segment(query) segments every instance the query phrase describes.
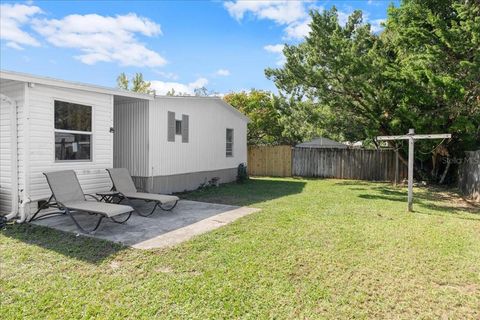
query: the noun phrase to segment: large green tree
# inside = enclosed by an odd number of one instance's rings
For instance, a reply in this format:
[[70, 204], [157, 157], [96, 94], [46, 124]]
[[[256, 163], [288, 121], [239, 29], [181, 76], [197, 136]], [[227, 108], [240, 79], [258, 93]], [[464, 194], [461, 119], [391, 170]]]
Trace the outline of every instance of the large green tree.
[[246, 115], [250, 118], [250, 122], [248, 125], [248, 131], [247, 136], [248, 144], [256, 145], [263, 144], [272, 144], [281, 143], [282, 128], [279, 124], [279, 113], [276, 107], [275, 103], [270, 92], [258, 90], [253, 90], [249, 92], [230, 93], [224, 96], [224, 100]]
[[[328, 137], [340, 141], [353, 140], [349, 138], [358, 136], [354, 132], [362, 130], [361, 127], [352, 122], [350, 118], [340, 118], [335, 116], [328, 107], [316, 103], [307, 99], [303, 100], [299, 100], [294, 97], [286, 97], [282, 95], [275, 95], [271, 92], [252, 89], [254, 90], [247, 92], [230, 93], [224, 97], [225, 101], [233, 106], [250, 118], [250, 122], [248, 126], [248, 143], [252, 145], [271, 145], [286, 144], [293, 145], [320, 136]], [[331, 126], [336, 128], [334, 131]]]
[[285, 47], [286, 64], [280, 68], [266, 70], [266, 75], [275, 82], [280, 91], [299, 100], [309, 99], [332, 115], [329, 123], [325, 123], [329, 131], [347, 136], [352, 140], [371, 139], [377, 135], [405, 134], [410, 127], [421, 133], [453, 133], [453, 139], [443, 144], [441, 148], [434, 148], [438, 141], [418, 142], [418, 161], [425, 161], [426, 157], [434, 159], [428, 167], [433, 176], [439, 177], [438, 166], [438, 154], [449, 157], [461, 157], [465, 150], [480, 147], [480, 11], [479, 3], [474, 1], [455, 1], [411, 0], [402, 2], [399, 7], [390, 7], [384, 31], [378, 35], [371, 32], [370, 24], [363, 22], [361, 11], [356, 11], [350, 16], [346, 25], [340, 25], [336, 8], [324, 12], [312, 11], [311, 31], [302, 43]]
[[225, 101], [230, 104], [249, 117], [250, 121], [248, 125], [248, 144], [255, 145], [272, 145], [285, 144], [292, 145], [322, 135], [328, 136], [334, 138], [342, 139], [341, 137], [332, 133], [322, 130], [322, 121], [330, 116], [325, 109], [315, 105], [310, 100], [300, 101], [291, 97], [287, 98], [282, 95], [275, 95], [271, 92], [253, 89], [249, 92], [231, 93], [223, 97]]

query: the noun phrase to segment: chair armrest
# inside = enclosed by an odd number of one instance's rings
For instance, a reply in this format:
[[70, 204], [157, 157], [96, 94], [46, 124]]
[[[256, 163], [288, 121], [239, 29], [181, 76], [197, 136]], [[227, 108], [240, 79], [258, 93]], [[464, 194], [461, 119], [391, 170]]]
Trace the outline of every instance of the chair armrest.
[[98, 202], [100, 202], [100, 199], [95, 196], [91, 194], [85, 194], [85, 197], [87, 197], [87, 196], [92, 198], [96, 200]]

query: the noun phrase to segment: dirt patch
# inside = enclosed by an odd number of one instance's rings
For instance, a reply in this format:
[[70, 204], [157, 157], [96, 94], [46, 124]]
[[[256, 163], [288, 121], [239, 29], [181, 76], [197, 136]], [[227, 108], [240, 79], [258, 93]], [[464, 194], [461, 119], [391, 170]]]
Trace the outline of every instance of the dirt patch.
[[446, 206], [454, 208], [459, 208], [468, 212], [480, 214], [480, 203], [471, 201], [460, 196], [457, 193], [443, 190], [444, 191], [436, 190], [436, 195], [443, 201]]

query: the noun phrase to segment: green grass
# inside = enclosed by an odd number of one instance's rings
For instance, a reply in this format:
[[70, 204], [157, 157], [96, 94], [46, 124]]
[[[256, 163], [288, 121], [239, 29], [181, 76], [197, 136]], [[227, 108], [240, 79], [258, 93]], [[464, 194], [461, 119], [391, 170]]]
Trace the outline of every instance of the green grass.
[[464, 205], [454, 194], [423, 189], [416, 190], [415, 213], [406, 213], [405, 190], [385, 184], [335, 180], [255, 179], [243, 185], [234, 184], [184, 195], [191, 199], [259, 207], [261, 211], [171, 249], [144, 251], [129, 249], [103, 241], [67, 234], [44, 228], [27, 225], [10, 225], [0, 233], [1, 318], [6, 319], [63, 319], [166, 318], [208, 319], [212, 318], [277, 319], [307, 318], [312, 319], [389, 318], [480, 319], [480, 215], [477, 208]]

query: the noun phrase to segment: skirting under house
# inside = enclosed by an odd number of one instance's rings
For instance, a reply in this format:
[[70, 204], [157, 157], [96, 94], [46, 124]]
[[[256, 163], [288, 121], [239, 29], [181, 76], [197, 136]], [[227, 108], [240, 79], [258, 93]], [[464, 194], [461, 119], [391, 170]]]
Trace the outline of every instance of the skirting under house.
[[173, 193], [194, 190], [202, 186], [207, 185], [210, 181], [218, 179], [218, 183], [225, 183], [235, 181], [237, 177], [237, 168], [232, 168], [228, 169], [224, 169], [207, 171], [186, 173], [173, 175], [149, 177], [133, 177], [135, 183], [137, 187], [143, 190], [149, 190], [149, 192], [160, 193]]

